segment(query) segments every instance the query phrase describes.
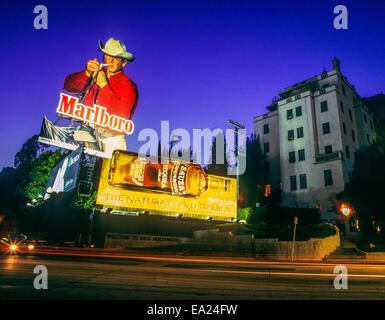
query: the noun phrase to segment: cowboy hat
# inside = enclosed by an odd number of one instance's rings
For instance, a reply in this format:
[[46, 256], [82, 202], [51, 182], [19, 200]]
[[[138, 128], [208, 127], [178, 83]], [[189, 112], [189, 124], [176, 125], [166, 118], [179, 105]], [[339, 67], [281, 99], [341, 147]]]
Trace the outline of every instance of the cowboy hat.
[[108, 55], [125, 59], [129, 62], [133, 62], [135, 58], [134, 55], [126, 51], [126, 48], [124, 44], [120, 41], [113, 38], [109, 38], [104, 47], [103, 43], [99, 39], [99, 46], [101, 51]]

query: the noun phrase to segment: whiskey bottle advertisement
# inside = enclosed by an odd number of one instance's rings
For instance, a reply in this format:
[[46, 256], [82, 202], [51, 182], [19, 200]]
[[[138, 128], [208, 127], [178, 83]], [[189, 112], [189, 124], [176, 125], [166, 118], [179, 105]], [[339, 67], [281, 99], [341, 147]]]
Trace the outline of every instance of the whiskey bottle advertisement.
[[229, 180], [224, 178], [208, 176], [199, 164], [191, 163], [170, 159], [169, 161], [161, 163], [161, 157], [152, 162], [145, 159], [145, 157], [132, 152], [115, 150], [112, 156], [108, 182], [112, 186], [135, 189], [158, 191], [174, 195], [185, 196], [199, 196], [209, 188], [227, 191], [231, 184]]

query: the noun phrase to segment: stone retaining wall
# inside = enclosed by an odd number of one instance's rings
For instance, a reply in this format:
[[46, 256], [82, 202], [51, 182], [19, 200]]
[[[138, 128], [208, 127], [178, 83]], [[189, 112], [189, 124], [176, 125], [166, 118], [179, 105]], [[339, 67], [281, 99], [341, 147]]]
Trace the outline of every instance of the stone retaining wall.
[[[280, 258], [281, 259], [291, 259], [293, 246], [292, 241], [278, 241], [278, 239], [254, 239], [252, 235], [232, 235], [231, 232], [220, 232], [215, 229], [209, 230], [194, 231], [194, 242], [199, 246], [217, 251], [246, 253], [255, 254], [256, 256]], [[314, 259], [321, 260], [340, 246], [340, 236], [338, 228], [333, 226], [336, 230], [336, 234], [332, 236], [324, 238], [313, 238], [306, 241], [296, 241], [294, 249], [294, 259]]]
[[385, 262], [385, 252], [364, 252], [365, 254], [366, 260], [369, 262]]
[[191, 242], [191, 238], [167, 236], [152, 235], [134, 234], [106, 233], [104, 245], [105, 248], [119, 248], [123, 249], [128, 248], [140, 248], [157, 247], [175, 245], [185, 244]]

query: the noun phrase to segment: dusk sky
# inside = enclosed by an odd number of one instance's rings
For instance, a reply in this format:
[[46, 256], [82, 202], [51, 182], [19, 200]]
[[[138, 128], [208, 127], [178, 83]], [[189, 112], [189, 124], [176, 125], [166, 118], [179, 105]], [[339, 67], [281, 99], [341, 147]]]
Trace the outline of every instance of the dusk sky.
[[[2, 0], [0, 6], [1, 14], [0, 27], [2, 75], [0, 82], [2, 119], [0, 153], [0, 168], [13, 165], [14, 156], [28, 138], [39, 133], [44, 114], [50, 120], [56, 120], [55, 112], [66, 75], [84, 69], [87, 61], [96, 58], [100, 61], [102, 54], [97, 51], [99, 38], [104, 43], [111, 37], [121, 40], [137, 59], [125, 67], [125, 73], [138, 85], [139, 101], [134, 117], [135, 133], [127, 138], [129, 150], [137, 151], [142, 142], [137, 142], [137, 135], [144, 127], [160, 131], [160, 120], [170, 120], [170, 129], [185, 128], [192, 134], [193, 129], [229, 128], [225, 120], [232, 119], [246, 125], [248, 136], [253, 131], [253, 117], [267, 112], [265, 108], [280, 91], [289, 86], [332, 68], [331, 60], [336, 56], [341, 62], [341, 71], [363, 97], [377, 94], [385, 90], [385, 1], [224, 1], [202, 0], [158, 1], [14, 1]], [[33, 10], [36, 5], [45, 5], [48, 9], [48, 30], [35, 30], [33, 26], [34, 15]], [[335, 30], [333, 8], [341, 3], [348, 8], [348, 30]]]

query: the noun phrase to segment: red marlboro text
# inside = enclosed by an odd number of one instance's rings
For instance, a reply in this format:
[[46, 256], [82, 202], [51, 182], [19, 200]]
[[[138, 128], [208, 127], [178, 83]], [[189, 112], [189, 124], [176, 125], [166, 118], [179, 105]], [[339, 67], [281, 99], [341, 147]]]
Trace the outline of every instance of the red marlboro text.
[[65, 115], [74, 118], [93, 123], [97, 125], [111, 130], [120, 132], [124, 134], [132, 134], [134, 130], [134, 125], [132, 121], [115, 115], [107, 113], [107, 109], [101, 106], [95, 105], [92, 107], [88, 106], [78, 103], [78, 99], [67, 94], [61, 93], [60, 98], [59, 104], [57, 109], [57, 113]]

